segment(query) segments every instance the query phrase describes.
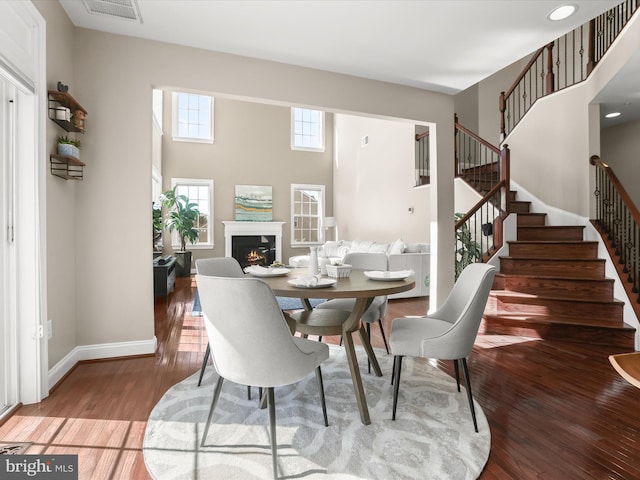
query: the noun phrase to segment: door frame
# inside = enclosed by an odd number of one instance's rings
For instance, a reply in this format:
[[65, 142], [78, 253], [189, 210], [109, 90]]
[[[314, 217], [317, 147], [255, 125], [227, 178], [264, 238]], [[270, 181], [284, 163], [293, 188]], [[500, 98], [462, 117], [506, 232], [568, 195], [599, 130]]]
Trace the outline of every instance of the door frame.
[[47, 313], [46, 258], [46, 168], [48, 157], [46, 153], [46, 121], [47, 101], [46, 72], [46, 27], [44, 19], [31, 2], [0, 2], [0, 13], [6, 22], [14, 22], [21, 28], [5, 29], [3, 39], [0, 45], [0, 69], [5, 77], [16, 87], [15, 116], [15, 141], [13, 151], [12, 179], [8, 179], [14, 186], [12, 197], [13, 208], [9, 213], [15, 241], [9, 245], [9, 280], [5, 286], [6, 301], [9, 305], [9, 322], [15, 326], [16, 347], [14, 368], [17, 377], [18, 387], [16, 402], [25, 404], [38, 402], [48, 395], [48, 352], [45, 331]]

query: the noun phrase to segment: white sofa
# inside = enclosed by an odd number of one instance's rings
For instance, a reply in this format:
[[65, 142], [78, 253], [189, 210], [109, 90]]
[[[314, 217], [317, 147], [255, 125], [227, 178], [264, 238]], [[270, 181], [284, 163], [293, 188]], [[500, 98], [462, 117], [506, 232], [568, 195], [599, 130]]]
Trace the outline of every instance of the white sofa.
[[[415, 274], [416, 285], [412, 290], [388, 296], [390, 299], [429, 296], [430, 247], [425, 243], [405, 243], [401, 238], [391, 243], [382, 243], [358, 240], [350, 241], [328, 241], [318, 249], [318, 259], [320, 264], [341, 261], [348, 252], [356, 252], [385, 253], [389, 256], [389, 271], [413, 270]], [[288, 264], [294, 267], [309, 267], [309, 254], [290, 257]]]

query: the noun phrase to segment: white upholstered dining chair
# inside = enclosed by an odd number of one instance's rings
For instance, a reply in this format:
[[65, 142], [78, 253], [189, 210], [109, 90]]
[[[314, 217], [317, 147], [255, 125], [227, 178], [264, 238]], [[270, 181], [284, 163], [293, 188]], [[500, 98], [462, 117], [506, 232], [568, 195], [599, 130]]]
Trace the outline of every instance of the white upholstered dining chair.
[[463, 270], [443, 305], [433, 313], [424, 317], [414, 317], [398, 318], [393, 321], [390, 337], [391, 350], [394, 356], [394, 370], [391, 382], [395, 381], [394, 390], [392, 419], [395, 420], [401, 374], [402, 358], [406, 356], [450, 360], [454, 361], [455, 373], [458, 390], [460, 392], [458, 360], [462, 363], [468, 399], [475, 431], [478, 430], [466, 358], [470, 353], [476, 338], [495, 274], [495, 267], [481, 263], [475, 263], [468, 266]]
[[[237, 278], [245, 276], [241, 266], [235, 258], [231, 257], [211, 257], [213, 258], [199, 259], [196, 260], [196, 273], [200, 275]], [[201, 368], [198, 384], [196, 385], [200, 386], [210, 354], [210, 346], [208, 342]], [[248, 391], [250, 396], [250, 388]]]
[[274, 479], [278, 476], [274, 388], [298, 382], [315, 370], [319, 388], [325, 427], [328, 425], [320, 364], [329, 358], [329, 348], [325, 344], [293, 336], [271, 288], [258, 278], [226, 278], [198, 275], [197, 280], [214, 367], [219, 376], [214, 392], [210, 409], [201, 443], [204, 446], [223, 381], [228, 380], [238, 384], [259, 386], [268, 389], [266, 393], [269, 416], [273, 469]]
[[[375, 253], [353, 252], [346, 255], [342, 262], [357, 269], [387, 271], [388, 269], [388, 258], [386, 254], [382, 253]], [[372, 323], [378, 323], [384, 344], [387, 353], [390, 353], [382, 323], [382, 319], [386, 313], [387, 307], [387, 296], [376, 296], [361, 318], [361, 320], [366, 326], [367, 334], [370, 340], [371, 331], [370, 327]], [[318, 305], [316, 309], [330, 309], [348, 311], [352, 311], [355, 304], [355, 299], [340, 299], [329, 300]], [[369, 363], [369, 372], [370, 370], [370, 361]]]

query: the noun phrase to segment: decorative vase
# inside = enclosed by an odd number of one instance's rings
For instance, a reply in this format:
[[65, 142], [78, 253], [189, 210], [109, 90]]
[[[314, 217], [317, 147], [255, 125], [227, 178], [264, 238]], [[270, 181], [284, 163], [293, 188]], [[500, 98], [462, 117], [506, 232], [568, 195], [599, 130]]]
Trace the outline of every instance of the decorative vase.
[[318, 275], [319, 271], [318, 258], [318, 247], [310, 247], [309, 270], [309, 275], [314, 275], [312, 276]]

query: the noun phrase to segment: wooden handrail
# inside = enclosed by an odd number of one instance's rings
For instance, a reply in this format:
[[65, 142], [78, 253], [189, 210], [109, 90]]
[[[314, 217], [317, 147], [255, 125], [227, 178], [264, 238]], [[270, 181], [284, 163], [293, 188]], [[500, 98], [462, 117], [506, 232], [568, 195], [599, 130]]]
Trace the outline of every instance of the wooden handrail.
[[546, 46], [543, 46], [535, 52], [533, 56], [509, 89], [505, 92], [502, 92], [505, 98], [509, 97], [513, 92], [520, 82], [528, 72], [532, 66], [537, 60], [539, 56], [543, 53]]
[[496, 147], [489, 142], [483, 139], [463, 126], [455, 122], [455, 128], [463, 132], [495, 153], [500, 155], [500, 149]]
[[423, 138], [429, 136], [430, 133], [429, 130], [426, 131], [420, 134], [416, 134], [415, 136], [415, 140], [418, 141]]
[[461, 227], [467, 221], [485, 204], [502, 188], [506, 185], [506, 181], [504, 179], [500, 181], [490, 190], [455, 224], [455, 230]]
[[609, 165], [601, 161], [600, 157], [597, 155], [592, 155], [590, 158], [590, 164], [600, 168], [605, 172], [610, 179], [619, 196], [625, 204], [629, 212], [633, 218], [636, 224], [640, 225], [640, 212], [634, 203]]

